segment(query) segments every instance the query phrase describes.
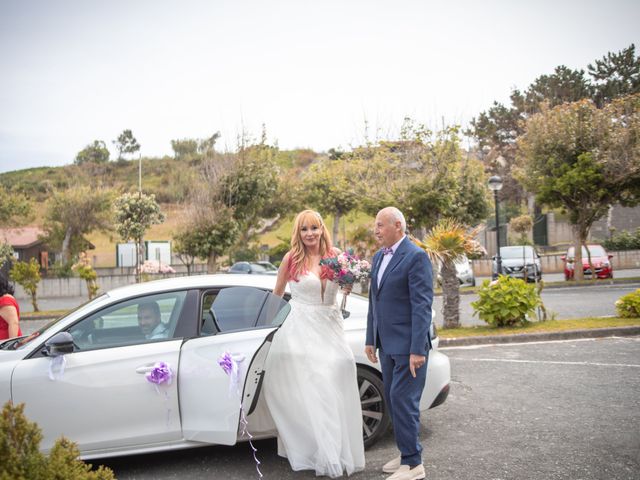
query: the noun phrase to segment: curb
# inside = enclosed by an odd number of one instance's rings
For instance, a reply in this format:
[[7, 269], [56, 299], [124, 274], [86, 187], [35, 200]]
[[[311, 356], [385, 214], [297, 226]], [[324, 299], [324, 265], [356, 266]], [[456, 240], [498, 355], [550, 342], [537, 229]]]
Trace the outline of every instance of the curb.
[[623, 327], [616, 327], [572, 330], [548, 332], [499, 335], [478, 336], [454, 338], [440, 338], [439, 347], [463, 346], [487, 344], [533, 342], [541, 341], [574, 339], [589, 338], [599, 338], [615, 336], [631, 336], [640, 335], [640, 326], [627, 326]]

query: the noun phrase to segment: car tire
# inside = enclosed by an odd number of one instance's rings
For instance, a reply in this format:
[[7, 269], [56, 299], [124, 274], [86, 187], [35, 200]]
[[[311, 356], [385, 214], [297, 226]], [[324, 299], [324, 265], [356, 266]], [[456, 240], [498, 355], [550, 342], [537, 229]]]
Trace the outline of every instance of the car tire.
[[357, 366], [357, 375], [358, 387], [360, 394], [360, 398], [362, 409], [364, 447], [368, 448], [375, 443], [383, 436], [387, 433], [391, 424], [391, 419], [384, 398], [384, 386], [382, 381], [381, 374], [375, 372], [365, 367]]

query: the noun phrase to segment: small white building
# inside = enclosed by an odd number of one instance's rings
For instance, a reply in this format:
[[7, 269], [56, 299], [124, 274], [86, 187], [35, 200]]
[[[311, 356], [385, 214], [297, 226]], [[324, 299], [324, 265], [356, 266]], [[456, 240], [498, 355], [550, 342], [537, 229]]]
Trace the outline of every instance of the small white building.
[[[171, 265], [171, 241], [145, 241], [144, 244], [145, 251], [144, 260], [155, 260], [166, 265]], [[117, 267], [136, 267], [136, 245], [133, 241], [127, 243], [120, 243], [116, 245], [116, 263]]]

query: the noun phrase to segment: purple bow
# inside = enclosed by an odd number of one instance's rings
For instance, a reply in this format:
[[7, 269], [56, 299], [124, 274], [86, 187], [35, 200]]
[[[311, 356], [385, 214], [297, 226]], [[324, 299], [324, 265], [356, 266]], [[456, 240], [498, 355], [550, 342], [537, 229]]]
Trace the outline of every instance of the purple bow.
[[146, 379], [153, 384], [158, 385], [164, 383], [170, 384], [172, 377], [172, 372], [168, 364], [164, 362], [157, 362], [154, 366], [151, 371], [146, 374]]
[[392, 247], [383, 247], [382, 250], [383, 255], [387, 255], [388, 254], [393, 255], [394, 252]]

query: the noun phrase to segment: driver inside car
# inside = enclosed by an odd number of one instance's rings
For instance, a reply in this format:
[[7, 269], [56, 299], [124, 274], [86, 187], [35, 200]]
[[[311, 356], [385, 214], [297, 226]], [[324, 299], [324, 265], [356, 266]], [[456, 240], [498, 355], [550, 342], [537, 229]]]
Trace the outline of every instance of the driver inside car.
[[161, 322], [161, 316], [158, 304], [154, 301], [139, 304], [137, 309], [138, 323], [143, 333], [147, 339], [160, 339], [167, 338], [168, 334], [168, 326]]

